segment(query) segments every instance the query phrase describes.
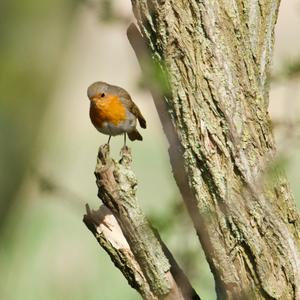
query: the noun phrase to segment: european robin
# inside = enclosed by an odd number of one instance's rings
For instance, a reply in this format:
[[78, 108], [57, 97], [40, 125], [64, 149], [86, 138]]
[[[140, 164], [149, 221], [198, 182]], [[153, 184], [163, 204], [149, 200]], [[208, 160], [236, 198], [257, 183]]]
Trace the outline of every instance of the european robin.
[[124, 134], [124, 147], [126, 144], [126, 133], [131, 141], [143, 139], [141, 135], [136, 128], [137, 120], [138, 118], [139, 123], [142, 128], [146, 128], [146, 122], [139, 109], [132, 100], [128, 92], [122, 88], [99, 81], [92, 84], [88, 87], [87, 94], [90, 101], [90, 118], [93, 124], [98, 131], [109, 136], [108, 145], [112, 136]]

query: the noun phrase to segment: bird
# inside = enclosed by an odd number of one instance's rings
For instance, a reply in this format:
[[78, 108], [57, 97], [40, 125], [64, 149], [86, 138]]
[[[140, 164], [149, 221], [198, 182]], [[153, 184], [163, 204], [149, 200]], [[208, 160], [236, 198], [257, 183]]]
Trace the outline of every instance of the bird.
[[109, 135], [107, 146], [109, 144], [111, 137], [124, 134], [124, 148], [126, 145], [126, 133], [132, 142], [136, 140], [141, 141], [144, 139], [136, 127], [138, 121], [141, 128], [146, 128], [146, 121], [136, 104], [135, 104], [126, 90], [118, 86], [112, 85], [98, 80], [90, 85], [87, 90], [87, 95], [90, 101], [90, 106], [89, 115], [92, 123], [97, 130], [103, 134]]

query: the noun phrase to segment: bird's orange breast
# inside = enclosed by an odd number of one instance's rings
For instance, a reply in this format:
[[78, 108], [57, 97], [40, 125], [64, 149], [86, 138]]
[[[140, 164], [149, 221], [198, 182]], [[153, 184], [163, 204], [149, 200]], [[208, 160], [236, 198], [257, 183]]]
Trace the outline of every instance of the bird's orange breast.
[[118, 126], [120, 122], [124, 121], [126, 118], [126, 110], [123, 104], [120, 100], [118, 96], [113, 96], [109, 95], [104, 97], [96, 97], [91, 101], [90, 110], [90, 117], [92, 122], [95, 127], [102, 127], [103, 122], [107, 122], [111, 123], [116, 126]]

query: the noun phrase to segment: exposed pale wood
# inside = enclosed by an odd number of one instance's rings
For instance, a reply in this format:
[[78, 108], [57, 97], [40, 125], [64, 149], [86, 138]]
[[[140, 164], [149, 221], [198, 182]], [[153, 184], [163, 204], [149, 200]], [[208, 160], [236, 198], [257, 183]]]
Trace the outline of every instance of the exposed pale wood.
[[84, 216], [83, 220], [86, 225], [94, 235], [101, 246], [108, 253], [116, 267], [123, 273], [129, 284], [139, 292], [144, 299], [158, 299], [151, 291], [150, 287], [141, 270], [140, 267], [136, 261], [132, 252], [123, 234], [117, 221], [111, 212], [106, 206], [102, 205], [97, 211], [91, 211], [87, 205], [87, 212]]

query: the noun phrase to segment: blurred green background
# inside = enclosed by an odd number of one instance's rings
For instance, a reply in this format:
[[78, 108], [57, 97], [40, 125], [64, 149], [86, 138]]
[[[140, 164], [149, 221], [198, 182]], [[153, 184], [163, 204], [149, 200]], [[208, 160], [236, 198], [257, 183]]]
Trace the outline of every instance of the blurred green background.
[[[140, 70], [134, 54], [126, 38], [126, 29], [133, 18], [129, 1], [88, 1], [28, 0], [23, 2], [14, 0], [0, 2], [0, 86], [1, 90], [0, 125], [0, 299], [18, 300], [91, 299], [139, 299], [138, 294], [128, 286], [126, 281], [84, 225], [82, 219], [86, 201], [95, 208], [100, 206], [93, 174], [98, 146], [106, 141], [106, 137], [99, 134], [90, 123], [88, 115], [89, 104], [86, 95], [86, 87], [94, 81], [101, 80], [125, 87], [142, 110], [148, 122], [148, 129], [143, 131], [144, 143], [132, 143], [134, 158], [134, 168], [139, 180], [138, 196], [143, 208], [192, 281], [196, 289], [204, 299], [215, 299], [213, 280], [191, 224], [183, 207], [170, 170], [166, 141], [156, 111], [149, 93], [139, 88]], [[300, 4], [295, 0], [282, 2], [278, 24], [270, 105], [279, 150], [281, 155], [287, 158], [286, 168], [296, 200], [300, 198], [299, 174], [300, 158], [299, 145], [300, 43], [297, 30], [300, 26]], [[117, 158], [123, 139], [117, 137], [112, 140], [113, 156]]]

